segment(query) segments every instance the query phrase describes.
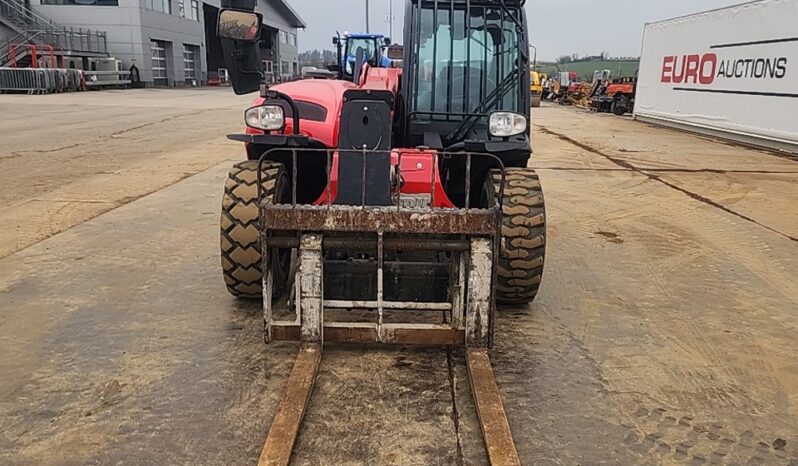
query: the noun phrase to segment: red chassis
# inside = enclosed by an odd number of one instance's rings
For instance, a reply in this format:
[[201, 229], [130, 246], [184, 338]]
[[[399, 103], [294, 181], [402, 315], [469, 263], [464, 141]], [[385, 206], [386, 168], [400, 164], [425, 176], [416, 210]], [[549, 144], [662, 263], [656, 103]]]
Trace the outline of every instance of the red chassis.
[[[402, 70], [397, 68], [374, 68], [366, 67], [362, 73], [359, 86], [349, 81], [335, 80], [303, 80], [274, 85], [270, 89], [290, 96], [300, 107], [300, 130], [297, 134], [315, 143], [314, 148], [333, 149], [338, 146], [340, 116], [346, 91], [357, 89], [375, 91], [388, 91], [397, 96]], [[430, 149], [416, 148], [396, 148], [391, 150], [391, 166], [398, 167], [403, 179], [400, 193], [406, 195], [431, 194], [432, 207], [441, 208], [454, 208], [455, 206], [445, 193], [438, 168], [438, 152]], [[329, 188], [313, 204], [322, 205], [331, 203], [337, 195], [338, 181], [338, 153], [334, 151], [331, 166]], [[323, 118], [304, 118], [301, 107], [309, 105], [323, 109]], [[282, 131], [268, 133], [272, 135], [291, 136], [294, 131], [292, 118], [287, 118], [285, 126]], [[262, 135], [268, 134], [256, 128], [246, 127], [246, 135]], [[258, 97], [251, 106], [262, 106], [269, 99], [265, 97]], [[251, 158], [256, 151], [247, 151]]]

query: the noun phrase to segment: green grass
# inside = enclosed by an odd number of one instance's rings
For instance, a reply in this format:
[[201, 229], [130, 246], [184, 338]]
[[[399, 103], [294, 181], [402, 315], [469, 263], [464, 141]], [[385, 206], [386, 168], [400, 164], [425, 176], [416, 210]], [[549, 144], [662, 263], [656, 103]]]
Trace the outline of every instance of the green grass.
[[559, 64], [555, 65], [550, 63], [538, 63], [537, 71], [552, 75], [558, 71], [576, 71], [581, 79], [587, 81], [592, 81], [594, 71], [601, 70], [610, 70], [613, 77], [620, 77], [635, 76], [639, 68], [639, 60], [597, 60], [593, 61]]

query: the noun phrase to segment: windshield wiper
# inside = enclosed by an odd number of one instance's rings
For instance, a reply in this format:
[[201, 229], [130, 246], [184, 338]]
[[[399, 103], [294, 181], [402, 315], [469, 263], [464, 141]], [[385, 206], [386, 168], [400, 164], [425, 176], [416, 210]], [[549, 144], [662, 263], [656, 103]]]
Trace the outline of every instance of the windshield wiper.
[[[515, 88], [515, 78], [519, 71], [518, 68], [514, 68], [499, 84], [495, 89], [482, 100], [472, 113], [484, 113], [487, 109], [492, 107], [498, 102], [506, 96], [509, 91]], [[466, 116], [463, 120], [446, 138], [447, 142], [455, 141], [459, 141], [469, 133], [480, 118], [484, 117], [484, 114], [479, 116]]]

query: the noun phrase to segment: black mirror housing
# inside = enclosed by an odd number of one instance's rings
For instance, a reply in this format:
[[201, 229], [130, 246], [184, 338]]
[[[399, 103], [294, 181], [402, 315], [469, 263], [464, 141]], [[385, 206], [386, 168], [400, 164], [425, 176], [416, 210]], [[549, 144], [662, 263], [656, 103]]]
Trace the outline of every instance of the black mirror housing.
[[233, 89], [236, 94], [245, 94], [259, 90], [263, 74], [263, 65], [260, 58], [260, 52], [258, 42], [262, 20], [262, 16], [252, 11], [233, 9], [222, 9], [219, 13], [217, 25], [217, 33], [221, 42], [223, 55]]

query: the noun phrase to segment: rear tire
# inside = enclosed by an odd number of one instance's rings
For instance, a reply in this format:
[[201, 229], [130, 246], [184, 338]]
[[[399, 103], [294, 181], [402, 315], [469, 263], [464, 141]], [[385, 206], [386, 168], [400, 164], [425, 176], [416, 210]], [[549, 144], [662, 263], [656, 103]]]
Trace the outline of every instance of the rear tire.
[[[503, 246], [497, 268], [497, 302], [504, 304], [525, 304], [533, 301], [540, 285], [544, 266], [546, 237], [544, 196], [538, 175], [532, 168], [508, 168], [506, 172], [506, 181], [503, 202], [502, 240]], [[494, 189], [498, 194], [502, 176], [497, 173], [493, 177]]]
[[[223, 195], [220, 228], [221, 261], [225, 283], [229, 292], [238, 298], [262, 299], [262, 257], [261, 252], [258, 195], [258, 161], [244, 161], [234, 165], [228, 174]], [[290, 196], [288, 176], [283, 164], [265, 161], [262, 165], [261, 193], [265, 202], [279, 204]], [[282, 294], [288, 281], [291, 259], [291, 250], [270, 250], [270, 263], [273, 273], [273, 294], [275, 298]]]
[[531, 95], [531, 107], [535, 108], [539, 108], [541, 105], [541, 94]]

